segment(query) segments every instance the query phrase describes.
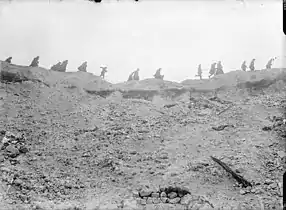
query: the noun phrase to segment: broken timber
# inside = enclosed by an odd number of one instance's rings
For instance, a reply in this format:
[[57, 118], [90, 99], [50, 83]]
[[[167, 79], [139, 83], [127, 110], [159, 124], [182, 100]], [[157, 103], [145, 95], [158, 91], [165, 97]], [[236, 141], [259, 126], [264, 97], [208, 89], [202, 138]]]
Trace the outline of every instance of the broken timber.
[[214, 161], [224, 168], [227, 172], [231, 174], [233, 177], [234, 178], [245, 187], [252, 186], [252, 184], [246, 180], [241, 176], [236, 173], [231, 169], [224, 163], [218, 159], [214, 157], [210, 156], [212, 159]]

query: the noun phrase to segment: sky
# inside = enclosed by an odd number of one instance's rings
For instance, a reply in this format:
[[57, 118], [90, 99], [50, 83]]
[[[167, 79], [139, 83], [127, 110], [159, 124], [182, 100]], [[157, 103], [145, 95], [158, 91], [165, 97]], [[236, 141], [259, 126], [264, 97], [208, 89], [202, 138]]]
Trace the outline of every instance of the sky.
[[256, 69], [264, 68], [268, 60], [272, 57], [278, 57], [272, 67], [286, 67], [283, 49], [286, 49], [285, 37], [282, 31], [282, 2], [278, 0], [258, 1], [245, 0], [245, 3], [233, 0], [217, 1], [157, 0], [143, 0], [139, 2], [128, 0], [104, 0], [99, 4], [81, 0], [72, 0], [64, 1], [50, 0], [25, 1], [15, 0], [10, 2], [1, 0], [0, 5], [0, 61], [12, 56], [12, 62], [21, 65], [29, 65], [33, 57], [40, 56], [40, 66], [48, 68], [62, 60], [70, 60], [66, 71], [77, 71], [78, 66], [87, 61], [87, 71], [100, 75], [100, 65], [108, 65], [106, 80], [113, 83], [121, 82], [127, 80], [129, 74], [137, 68], [140, 68], [140, 79], [152, 78], [157, 68], [161, 68], [166, 80], [179, 81], [195, 78], [198, 64], [202, 64], [205, 78], [212, 62], [221, 61], [225, 72], [238, 70], [245, 59], [248, 65], [252, 58], [256, 58]]

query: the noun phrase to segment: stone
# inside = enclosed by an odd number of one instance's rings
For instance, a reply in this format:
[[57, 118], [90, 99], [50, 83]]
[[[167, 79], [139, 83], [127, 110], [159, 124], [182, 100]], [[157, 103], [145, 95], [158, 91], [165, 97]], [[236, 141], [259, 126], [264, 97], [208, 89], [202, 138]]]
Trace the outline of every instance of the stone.
[[276, 189], [277, 187], [277, 183], [273, 183], [268, 186], [272, 189]]
[[178, 197], [175, 198], [167, 200], [170, 202], [168, 203], [175, 204], [179, 203], [181, 199]]
[[79, 209], [78, 204], [74, 203], [75, 202], [71, 202], [69, 203], [62, 203], [55, 206], [55, 210], [75, 210]]
[[146, 199], [141, 199], [140, 202], [141, 205], [146, 205], [147, 203]]
[[132, 194], [134, 198], [138, 198], [139, 196], [139, 195], [138, 191], [132, 191]]
[[167, 203], [168, 199], [167, 197], [161, 197], [162, 204], [163, 203]]
[[149, 197], [152, 193], [152, 191], [147, 189], [143, 190], [139, 192], [140, 197]]
[[133, 150], [135, 151], [130, 151], [130, 154], [133, 155], [137, 154], [137, 151]]
[[266, 179], [264, 183], [264, 184], [268, 185], [273, 183], [274, 182], [270, 179]]
[[240, 192], [241, 195], [244, 195], [248, 193], [246, 191], [241, 189]]
[[6, 147], [6, 151], [10, 153], [9, 155], [12, 157], [15, 157], [19, 155], [20, 154], [18, 149], [14, 146], [12, 145], [10, 145]]
[[98, 207], [91, 209], [87, 209], [90, 210], [113, 210], [118, 209], [118, 205], [116, 204], [105, 204], [101, 205]]
[[189, 194], [188, 194], [181, 198], [181, 199], [180, 203], [183, 205], [189, 205], [187, 204], [191, 203], [192, 199], [193, 201], [193, 196]]
[[153, 204], [153, 199], [150, 197], [148, 197], [146, 201], [147, 204]]
[[160, 194], [158, 193], [153, 192], [151, 195], [151, 197], [155, 198], [159, 198], [160, 196]]
[[5, 159], [4, 155], [0, 154], [0, 164], [2, 161], [3, 163]]
[[177, 193], [173, 192], [172, 192], [168, 194], [168, 198], [172, 199], [176, 197], [177, 197]]
[[278, 151], [277, 154], [280, 158], [284, 158], [286, 154], [284, 151]]
[[35, 203], [34, 201], [33, 208], [35, 210], [46, 210], [53, 209], [54, 204], [52, 203], [54, 202], [48, 201], [43, 202], [37, 201]]
[[157, 204], [161, 202], [160, 198], [152, 198], [153, 202], [153, 204]]
[[137, 209], [137, 201], [133, 199], [127, 199], [123, 201], [123, 210], [131, 210], [135, 209], [133, 210]]
[[19, 149], [20, 154], [21, 153], [25, 153], [24, 154], [28, 152], [29, 151], [27, 147], [23, 146], [22, 145]]
[[167, 197], [167, 194], [164, 192], [163, 192], [159, 195], [162, 197]]

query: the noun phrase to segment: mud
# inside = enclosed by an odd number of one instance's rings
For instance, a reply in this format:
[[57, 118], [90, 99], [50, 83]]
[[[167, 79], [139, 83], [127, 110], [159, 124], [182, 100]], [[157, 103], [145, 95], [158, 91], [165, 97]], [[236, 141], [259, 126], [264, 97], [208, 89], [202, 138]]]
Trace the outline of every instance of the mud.
[[[113, 85], [97, 77], [84, 72], [67, 73], [53, 72], [39, 68], [31, 68], [33, 78], [39, 78], [51, 86], [46, 86], [38, 82], [29, 82], [1, 84], [0, 95], [1, 148], [0, 155], [0, 192], [1, 198], [0, 209], [86, 209], [90, 210], [101, 209], [260, 209], [280, 209], [282, 197], [282, 176], [285, 165], [285, 123], [285, 79], [279, 79], [284, 70], [263, 71], [235, 73], [227, 73], [209, 81], [193, 81], [178, 83], [160, 81], [153, 79]], [[243, 187], [221, 167], [212, 160], [210, 156], [218, 158], [251, 183], [253, 187]], [[180, 196], [178, 191], [172, 190], [162, 195], [162, 186], [186, 189], [190, 193]], [[274, 116], [282, 118], [276, 124], [271, 120]], [[212, 128], [230, 124], [219, 131]], [[88, 78], [90, 83], [88, 87], [84, 81]], [[262, 130], [266, 126], [271, 126], [270, 130]], [[236, 87], [243, 82], [248, 85]], [[256, 83], [252, 83], [254, 74]], [[164, 106], [168, 104], [176, 104], [173, 106]], [[252, 93], [247, 90], [253, 87]], [[148, 194], [142, 195], [143, 190]]]

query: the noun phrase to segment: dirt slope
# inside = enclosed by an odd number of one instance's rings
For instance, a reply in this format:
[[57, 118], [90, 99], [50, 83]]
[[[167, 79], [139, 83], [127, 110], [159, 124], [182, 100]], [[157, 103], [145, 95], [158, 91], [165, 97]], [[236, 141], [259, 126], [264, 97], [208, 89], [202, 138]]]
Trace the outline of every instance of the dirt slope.
[[[0, 155], [1, 184], [0, 191], [2, 197], [0, 209], [101, 209], [213, 209], [280, 209], [282, 175], [285, 161], [284, 144], [285, 124], [271, 120], [275, 116], [283, 116], [285, 104], [285, 70], [246, 72], [231, 72], [211, 81], [195, 81], [178, 83], [151, 79], [135, 82], [112, 85], [95, 76], [83, 73], [60, 73], [38, 68], [28, 69], [36, 77], [51, 83], [50, 88], [34, 82], [15, 83], [1, 86], [0, 93], [0, 113], [1, 129], [0, 137], [13, 140], [2, 143]], [[138, 194], [143, 189], [146, 193], [158, 191], [160, 186], [176, 186], [187, 188], [191, 192], [190, 196], [162, 199], [155, 196], [148, 198], [138, 198]], [[220, 159], [254, 185], [250, 188], [242, 188], [232, 177], [210, 158], [211, 155]], [[91, 91], [104, 91], [113, 89], [103, 97]], [[19, 136], [12, 138], [9, 132]], [[236, 77], [240, 78], [237, 83]]]

